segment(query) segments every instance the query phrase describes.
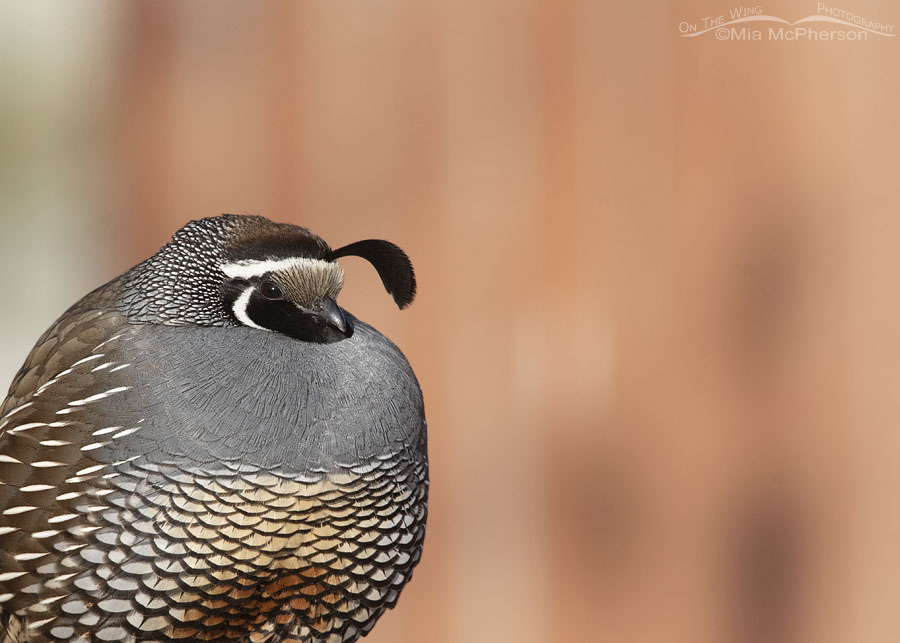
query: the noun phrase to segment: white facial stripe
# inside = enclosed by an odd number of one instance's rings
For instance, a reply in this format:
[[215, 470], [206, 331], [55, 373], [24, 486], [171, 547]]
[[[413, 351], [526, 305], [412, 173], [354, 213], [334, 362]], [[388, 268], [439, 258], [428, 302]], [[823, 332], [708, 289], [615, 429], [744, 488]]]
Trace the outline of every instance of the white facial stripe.
[[250, 327], [262, 330], [269, 330], [253, 322], [247, 314], [247, 308], [255, 287], [251, 286], [244, 290], [241, 294], [235, 301], [233, 305], [233, 312], [236, 318], [243, 324]]
[[267, 273], [286, 270], [292, 268], [311, 268], [334, 267], [333, 263], [322, 260], [303, 257], [293, 257], [285, 259], [269, 260], [248, 260], [222, 265], [221, 269], [230, 279], [248, 279], [261, 276]]

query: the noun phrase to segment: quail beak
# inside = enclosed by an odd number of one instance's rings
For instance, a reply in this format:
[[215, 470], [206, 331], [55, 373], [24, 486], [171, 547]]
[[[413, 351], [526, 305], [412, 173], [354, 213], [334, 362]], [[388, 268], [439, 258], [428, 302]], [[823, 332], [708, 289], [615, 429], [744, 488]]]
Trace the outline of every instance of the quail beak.
[[321, 322], [338, 330], [345, 335], [348, 329], [348, 325], [343, 312], [334, 299], [330, 297], [324, 297], [314, 304], [308, 309], [311, 314], [321, 320]]

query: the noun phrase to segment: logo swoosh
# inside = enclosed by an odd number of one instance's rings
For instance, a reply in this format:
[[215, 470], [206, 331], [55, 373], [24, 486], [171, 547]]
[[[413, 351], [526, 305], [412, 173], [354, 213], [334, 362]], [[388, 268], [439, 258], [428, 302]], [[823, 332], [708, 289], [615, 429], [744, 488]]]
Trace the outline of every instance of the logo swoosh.
[[757, 15], [738, 18], [698, 31], [680, 35], [684, 37], [690, 38], [699, 36], [711, 31], [719, 29], [730, 25], [749, 22], [775, 22], [782, 23], [789, 26], [794, 26], [803, 23], [810, 23], [821, 22], [839, 24], [856, 29], [866, 31], [878, 35], [886, 37], [895, 37], [896, 34], [891, 34], [878, 31], [834, 17], [814, 15], [808, 16], [795, 22], [791, 22], [775, 16], [765, 15]]
[[880, 32], [860, 25], [851, 23], [847, 21], [832, 17], [826, 16], [809, 16], [799, 20], [793, 24], [820, 22], [827, 22], [840, 24], [886, 37], [895, 37], [896, 34]]

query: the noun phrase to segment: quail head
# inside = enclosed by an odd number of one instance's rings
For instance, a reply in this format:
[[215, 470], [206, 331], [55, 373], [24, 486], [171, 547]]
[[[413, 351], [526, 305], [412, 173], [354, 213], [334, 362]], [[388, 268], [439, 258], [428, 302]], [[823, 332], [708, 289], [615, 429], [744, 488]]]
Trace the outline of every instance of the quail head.
[[0, 641], [96, 640], [101, 641], [354, 641], [369, 631], [383, 612], [394, 605], [420, 557], [425, 530], [428, 482], [425, 418], [420, 388], [407, 360], [393, 343], [335, 303], [344, 281], [338, 258], [355, 254], [371, 262], [400, 309], [408, 305], [416, 294], [413, 268], [403, 251], [387, 241], [366, 240], [334, 250], [309, 230], [255, 216], [222, 215], [189, 223], [152, 257], [81, 299], [43, 334], [15, 378], [0, 411]]

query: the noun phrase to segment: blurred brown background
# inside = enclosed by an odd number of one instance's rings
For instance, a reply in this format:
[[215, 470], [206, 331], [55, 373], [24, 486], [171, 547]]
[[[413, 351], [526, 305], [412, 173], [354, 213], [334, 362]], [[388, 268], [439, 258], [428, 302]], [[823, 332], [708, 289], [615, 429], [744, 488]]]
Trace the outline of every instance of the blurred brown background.
[[[398, 314], [368, 264], [350, 259], [342, 304], [398, 342], [419, 374], [428, 409], [433, 482], [425, 558], [398, 605], [366, 640], [374, 643], [503, 641], [884, 642], [900, 641], [900, 469], [900, 307], [895, 285], [899, 271], [900, 38], [871, 37], [865, 42], [733, 42], [679, 37], [678, 23], [726, 13], [732, 6], [718, 0], [632, 3], [589, 0], [229, 2], [0, 2], [0, 379], [4, 388], [40, 332], [81, 294], [152, 253], [185, 221], [224, 212], [256, 213], [310, 227], [336, 246], [371, 236], [390, 239], [409, 251], [419, 275], [420, 297], [409, 311]], [[900, 23], [900, 7], [891, 1], [853, 1], [842, 8], [883, 23]], [[815, 2], [762, 4], [764, 11], [792, 21], [816, 12]]]

